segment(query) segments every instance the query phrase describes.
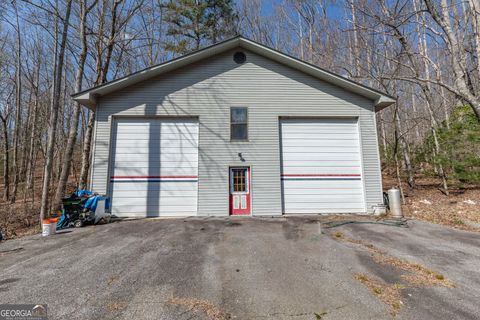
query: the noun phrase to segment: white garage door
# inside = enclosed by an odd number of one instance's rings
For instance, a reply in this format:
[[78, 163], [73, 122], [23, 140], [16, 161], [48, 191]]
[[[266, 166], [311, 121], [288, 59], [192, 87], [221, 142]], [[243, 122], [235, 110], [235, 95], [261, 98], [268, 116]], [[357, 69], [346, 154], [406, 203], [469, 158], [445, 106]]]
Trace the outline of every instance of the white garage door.
[[198, 122], [194, 120], [136, 119], [117, 119], [115, 123], [112, 147], [111, 180], [112, 214], [122, 217], [155, 216], [184, 216], [195, 215], [197, 211], [198, 151]]
[[356, 119], [321, 119], [317, 120], [281, 120], [282, 179], [283, 205], [284, 213], [290, 214], [299, 213], [356, 213], [365, 212], [359, 134]]

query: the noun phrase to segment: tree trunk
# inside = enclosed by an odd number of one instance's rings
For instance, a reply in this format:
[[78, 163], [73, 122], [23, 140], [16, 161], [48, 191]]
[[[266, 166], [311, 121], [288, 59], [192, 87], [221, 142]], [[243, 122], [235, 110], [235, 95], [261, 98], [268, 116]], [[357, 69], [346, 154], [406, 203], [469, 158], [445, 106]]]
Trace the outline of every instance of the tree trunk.
[[33, 191], [35, 163], [36, 158], [36, 154], [35, 150], [37, 150], [35, 142], [36, 138], [38, 112], [39, 102], [39, 91], [40, 73], [42, 58], [40, 55], [37, 62], [36, 71], [34, 78], [34, 83], [32, 83], [32, 89], [34, 93], [34, 101], [31, 130], [30, 132], [29, 151], [27, 166], [26, 171], [26, 182], [25, 195], [27, 192], [31, 192], [32, 200], [33, 204], [33, 197], [34, 193]]
[[[74, 102], [74, 108], [72, 117], [72, 121], [65, 150], [64, 159], [54, 200], [54, 209], [57, 210], [61, 207], [61, 200], [64, 194], [69, 175], [75, 143], [76, 143], [79, 119], [82, 106], [78, 102]], [[81, 14], [79, 30], [79, 37], [81, 41], [81, 48], [76, 75], [75, 90], [77, 92], [81, 91], [85, 65], [87, 54], [87, 49], [86, 24], [87, 13], [92, 7], [87, 7], [85, 1], [81, 1], [80, 5], [81, 7]]]
[[400, 118], [400, 116], [398, 112], [396, 112], [396, 119], [398, 130], [399, 136], [399, 140], [402, 150], [405, 166], [405, 167], [407, 174], [407, 179], [409, 187], [414, 189], [415, 185], [414, 171], [413, 169], [410, 157], [410, 154], [407, 142], [406, 141], [405, 136], [402, 129], [402, 122]]
[[[411, 94], [412, 100], [412, 108], [415, 119], [417, 119], [416, 121], [418, 121], [418, 116], [419, 117], [417, 110], [415, 95], [416, 94], [412, 92], [412, 96]], [[421, 143], [422, 139], [421, 139], [419, 127], [419, 123], [416, 123], [415, 126], [415, 135], [416, 139], [415, 144], [420, 143]]]
[[[437, 134], [437, 130], [439, 126], [435, 116], [433, 107], [434, 103], [430, 83], [426, 83], [422, 88], [423, 88], [425, 96], [427, 109], [431, 123], [432, 133], [434, 141], [435, 152], [436, 156], [433, 157], [441, 155], [441, 147], [438, 138]], [[428, 81], [430, 78], [429, 67], [427, 59], [428, 55], [426, 33], [426, 23], [424, 18], [422, 22], [423, 29], [421, 34], [419, 30], [417, 30], [419, 38], [419, 48], [423, 55], [423, 59], [421, 59], [424, 67], [425, 73], [425, 77]], [[442, 164], [436, 162], [435, 165], [438, 171], [438, 174], [442, 180], [442, 182], [446, 195], [448, 195], [448, 186], [446, 177], [444, 169]]]
[[46, 158], [44, 172], [44, 177], [41, 202], [40, 219], [40, 224], [44, 217], [48, 216], [49, 206], [49, 189], [51, 180], [55, 142], [57, 126], [59, 105], [64, 58], [69, 25], [69, 21], [72, 4], [72, 0], [68, 0], [67, 4], [65, 17], [63, 21], [63, 28], [60, 48], [58, 56], [58, 60], [54, 71], [55, 75], [54, 80], [54, 85], [52, 88], [52, 98], [50, 112], [50, 120], [48, 132], [48, 137], [46, 153]]
[[401, 176], [401, 168], [398, 155], [399, 144], [400, 138], [400, 134], [398, 126], [398, 122], [396, 121], [398, 118], [398, 104], [395, 105], [394, 113], [393, 118], [394, 116], [394, 133], [395, 137], [393, 155], [395, 163], [396, 173], [397, 182], [400, 192], [402, 200], [402, 203], [405, 204], [405, 198], [402, 181]]
[[354, 78], [359, 78], [360, 76], [360, 63], [359, 54], [358, 50], [359, 50], [358, 28], [356, 17], [356, 10], [354, 1], [350, 1], [351, 16], [352, 20], [353, 36], [353, 48], [354, 70]]
[[4, 146], [4, 164], [3, 171], [4, 187], [4, 191], [3, 200], [8, 201], [10, 197], [9, 192], [10, 188], [9, 171], [9, 153], [8, 132], [8, 128], [7, 121], [6, 117], [4, 117], [0, 115], [0, 119], [2, 123], [3, 130]]
[[378, 112], [379, 117], [378, 118], [380, 128], [381, 138], [381, 142], [383, 151], [383, 155], [386, 159], [387, 155], [387, 142], [386, 131], [384, 122], [383, 117], [383, 111], [379, 111], [381, 112]]
[[85, 134], [84, 141], [84, 145], [82, 155], [82, 164], [81, 168], [80, 175], [79, 189], [83, 189], [87, 188], [87, 183], [90, 167], [90, 157], [91, 145], [93, 133], [94, 121], [95, 115], [92, 110], [89, 115], [87, 127]]
[[38, 93], [35, 93], [33, 113], [32, 124], [30, 135], [29, 156], [28, 155], [29, 161], [27, 164], [26, 175], [26, 192], [30, 191], [33, 195], [33, 183], [34, 175], [35, 161], [34, 157], [35, 151], [36, 129], [37, 125], [38, 100]]
[[[121, 1], [115, 0], [112, 6], [111, 13], [111, 20], [110, 30], [105, 50], [102, 50], [101, 45], [104, 41], [103, 37], [98, 37], [96, 44], [97, 51], [96, 72], [97, 72], [96, 83], [98, 85], [106, 82], [115, 43], [115, 39], [117, 32], [117, 22], [119, 5]], [[87, 127], [85, 134], [82, 156], [82, 161], [79, 186], [79, 189], [85, 189], [88, 184], [87, 182], [90, 169], [90, 160], [91, 148], [95, 118], [95, 112], [90, 110]], [[105, 9], [103, 6], [99, 24], [103, 27], [105, 14]], [[102, 52], [106, 51], [103, 66], [102, 63]], [[100, 35], [103, 35], [103, 31], [100, 29]]]
[[18, 14], [17, 5], [18, 4], [14, 3], [14, 10], [15, 8], [17, 35], [16, 40], [17, 40], [16, 63], [16, 76], [15, 80], [16, 94], [16, 107], [15, 116], [14, 143], [13, 156], [13, 161], [12, 166], [14, 171], [13, 182], [13, 188], [10, 200], [12, 203], [15, 202], [17, 191], [19, 175], [20, 165], [18, 157], [19, 141], [20, 137], [21, 119], [21, 97], [22, 93], [21, 70], [22, 59], [21, 40], [19, 19]]

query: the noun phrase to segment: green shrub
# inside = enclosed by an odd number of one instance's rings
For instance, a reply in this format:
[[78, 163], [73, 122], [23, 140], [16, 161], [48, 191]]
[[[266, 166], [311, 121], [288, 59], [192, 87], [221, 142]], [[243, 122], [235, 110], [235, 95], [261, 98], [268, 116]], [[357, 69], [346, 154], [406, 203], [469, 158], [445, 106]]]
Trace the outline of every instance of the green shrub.
[[[438, 137], [442, 152], [433, 159], [437, 164], [442, 164], [449, 180], [455, 180], [462, 183], [470, 183], [475, 184], [480, 183], [480, 125], [470, 105], [466, 105], [455, 108], [450, 117], [450, 129], [444, 123], [437, 131]], [[418, 155], [422, 160], [426, 160], [427, 155], [431, 154], [434, 146], [432, 133], [426, 140], [422, 151]]]

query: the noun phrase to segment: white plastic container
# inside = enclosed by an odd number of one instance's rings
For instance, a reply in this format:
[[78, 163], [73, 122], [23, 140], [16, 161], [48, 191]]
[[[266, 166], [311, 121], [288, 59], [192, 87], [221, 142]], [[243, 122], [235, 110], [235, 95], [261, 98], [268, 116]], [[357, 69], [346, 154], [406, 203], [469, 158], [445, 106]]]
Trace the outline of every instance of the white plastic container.
[[56, 227], [58, 219], [59, 218], [47, 218], [42, 220], [42, 236], [48, 236], [56, 234]]
[[386, 214], [386, 206], [382, 204], [378, 204], [373, 206], [373, 214], [376, 216], [380, 216]]
[[44, 219], [42, 222], [42, 236], [49, 236], [51, 233], [51, 229], [52, 229], [50, 221], [48, 219]]

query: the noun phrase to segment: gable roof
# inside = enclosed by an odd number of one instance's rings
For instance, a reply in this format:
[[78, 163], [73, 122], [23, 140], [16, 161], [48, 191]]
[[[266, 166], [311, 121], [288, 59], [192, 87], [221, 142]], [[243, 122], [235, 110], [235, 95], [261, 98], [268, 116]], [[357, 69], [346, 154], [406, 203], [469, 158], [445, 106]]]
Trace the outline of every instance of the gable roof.
[[190, 64], [235, 48], [240, 47], [262, 56], [310, 75], [314, 77], [350, 91], [374, 101], [375, 111], [378, 111], [396, 102], [395, 98], [378, 90], [374, 89], [341, 76], [319, 67], [303, 61], [241, 36], [235, 37], [194, 52], [136, 72], [126, 76], [80, 92], [73, 94], [72, 99], [91, 109], [95, 108], [97, 98], [134, 84], [157, 76], [163, 74]]

